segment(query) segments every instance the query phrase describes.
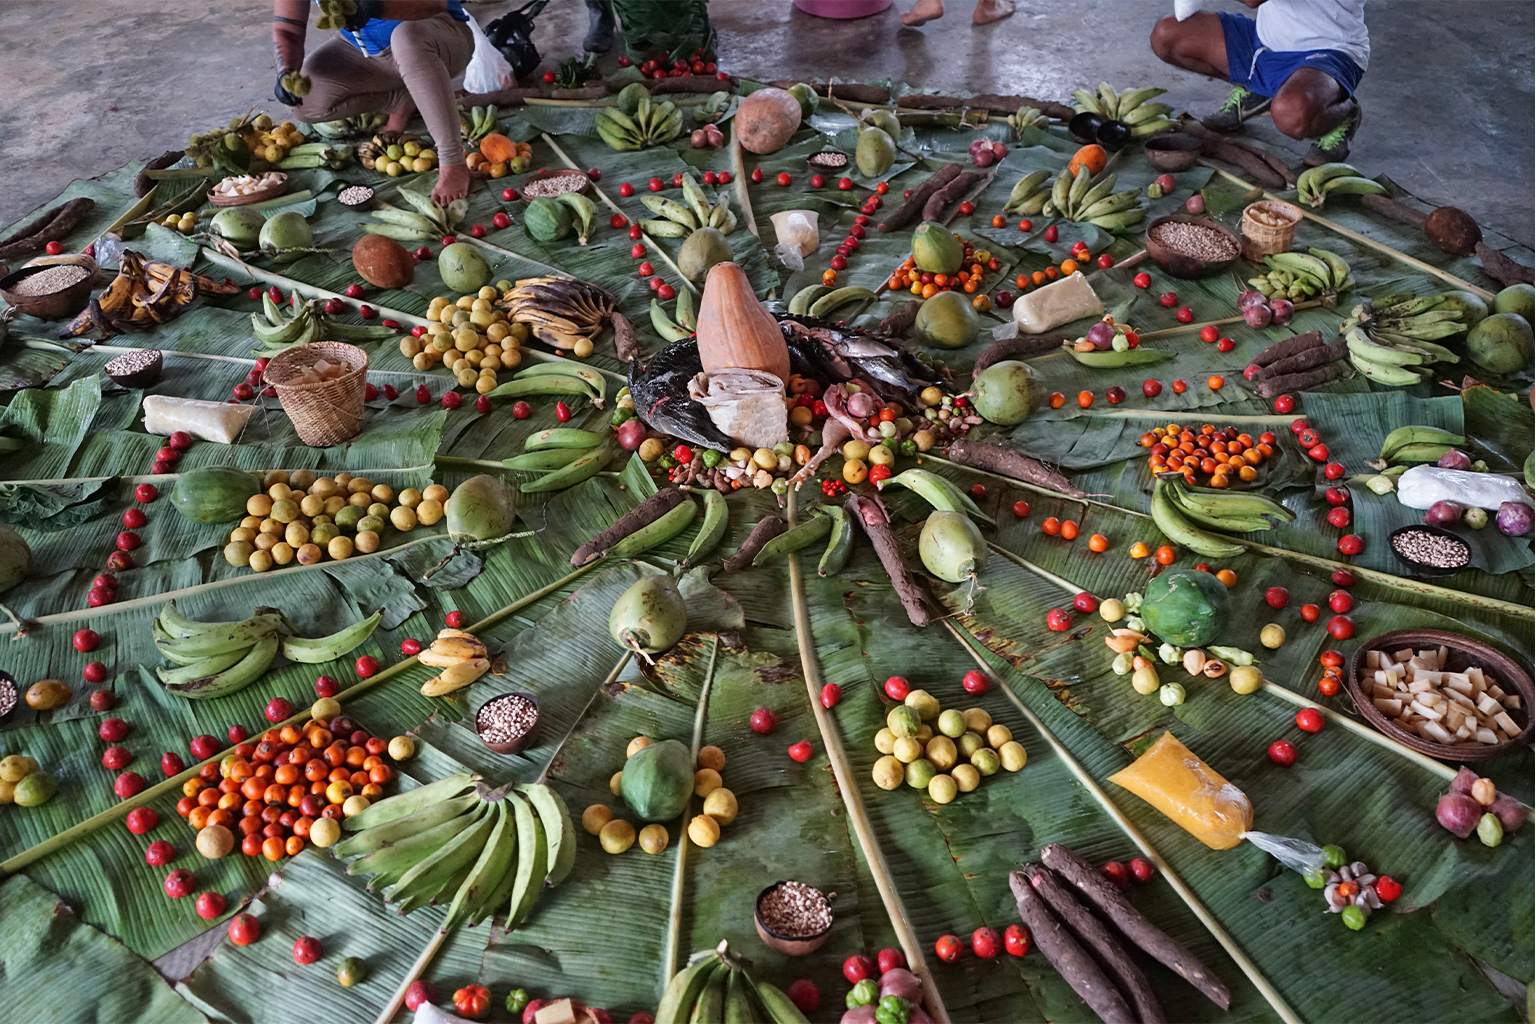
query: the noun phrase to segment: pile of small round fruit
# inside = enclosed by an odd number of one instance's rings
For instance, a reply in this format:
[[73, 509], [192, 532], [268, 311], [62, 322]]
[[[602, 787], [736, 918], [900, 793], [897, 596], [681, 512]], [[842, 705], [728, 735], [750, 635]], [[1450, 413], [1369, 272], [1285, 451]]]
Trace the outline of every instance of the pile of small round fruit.
[[402, 143], [390, 144], [375, 160], [374, 168], [388, 176], [395, 177], [411, 173], [423, 173], [437, 166], [437, 153], [414, 139], [408, 139]]
[[[694, 794], [703, 801], [701, 812], [691, 819], [687, 827], [688, 838], [698, 847], [712, 847], [720, 840], [722, 828], [734, 821], [739, 810], [734, 792], [724, 787], [721, 773], [725, 764], [725, 754], [719, 747], [710, 745], [699, 748], [694, 779]], [[659, 823], [647, 824], [638, 833], [630, 822], [616, 817], [606, 804], [593, 804], [584, 809], [581, 820], [584, 830], [597, 837], [603, 849], [610, 854], [622, 854], [638, 841], [642, 850], [649, 854], [659, 854], [669, 845], [670, 837], [666, 827]], [[627, 745], [626, 760], [655, 742], [649, 737], [637, 736]], [[610, 778], [610, 790], [616, 797], [621, 794], [622, 769]]]
[[13, 754], [0, 758], [0, 805], [12, 804], [24, 807], [34, 806], [47, 802], [57, 791], [57, 781], [52, 773], [41, 771], [37, 760], [28, 756]]
[[377, 551], [388, 527], [407, 533], [419, 525], [431, 526], [441, 520], [449, 493], [446, 487], [435, 483], [423, 489], [407, 488], [396, 493], [390, 485], [343, 473], [327, 478], [306, 469], [291, 472], [276, 470], [263, 477], [264, 491], [247, 500], [247, 515], [231, 532], [223, 553], [229, 564], [259, 572], [296, 562], [305, 565]]
[[[953, 801], [959, 793], [977, 789], [983, 776], [995, 774], [1000, 767], [1014, 773], [1026, 765], [1026, 751], [1006, 726], [993, 723], [989, 713], [980, 708], [942, 710], [939, 700], [923, 689], [912, 689], [904, 677], [894, 676], [885, 682], [886, 695], [901, 702], [887, 713], [886, 724], [874, 737], [874, 746], [883, 755], [875, 763], [872, 774], [875, 784], [885, 790], [894, 790], [904, 782], [914, 789], [926, 790], [931, 800], [942, 805]], [[963, 685], [969, 694], [980, 695], [989, 687], [986, 677], [977, 671], [967, 672]]]
[[400, 340], [400, 350], [419, 372], [429, 370], [440, 363], [453, 373], [460, 387], [473, 388], [483, 395], [495, 388], [498, 370], [516, 368], [522, 361], [520, 346], [531, 336], [528, 324], [508, 322], [506, 313], [494, 306], [495, 299], [512, 285], [500, 281], [497, 286], [484, 286], [475, 295], [463, 295], [454, 300], [443, 296], [433, 297], [426, 315], [429, 325], [412, 328], [411, 335]]

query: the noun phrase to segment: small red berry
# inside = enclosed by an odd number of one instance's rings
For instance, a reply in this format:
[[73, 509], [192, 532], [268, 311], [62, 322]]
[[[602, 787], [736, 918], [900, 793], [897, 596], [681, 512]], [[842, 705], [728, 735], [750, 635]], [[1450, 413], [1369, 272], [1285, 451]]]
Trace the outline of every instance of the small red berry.
[[166, 895], [172, 898], [181, 898], [190, 894], [194, 880], [193, 874], [185, 869], [175, 869], [166, 876], [163, 885]]
[[75, 649], [83, 653], [95, 650], [100, 642], [99, 634], [88, 628], [84, 628], [76, 632], [73, 637], [72, 642]]
[[1150, 288], [1152, 281], [1150, 274], [1143, 272], [1136, 275], [1133, 279], [1133, 284], [1138, 288], [1144, 290]]
[[158, 488], [153, 484], [143, 483], [136, 486], [134, 490], [135, 500], [141, 503], [146, 504], [154, 501], [158, 496]]
[[321, 958], [323, 954], [323, 949], [318, 939], [304, 935], [295, 941], [292, 951], [292, 956], [295, 963], [302, 965], [312, 964]]
[[1075, 609], [1080, 612], [1086, 614], [1090, 614], [1098, 610], [1099, 603], [1098, 599], [1093, 595], [1087, 592], [1080, 592], [1074, 598], [1073, 604]]
[[165, 840], [157, 840], [149, 844], [145, 852], [145, 862], [152, 866], [162, 866], [174, 860], [176, 856], [176, 851], [173, 844]]
[[760, 183], [764, 180], [764, 175], [760, 166], [753, 169], [750, 176], [753, 183]]
[[1154, 875], [1153, 865], [1147, 859], [1138, 857], [1129, 861], [1128, 866], [1134, 880], [1139, 883], [1145, 883], [1150, 881]]
[[[193, 738], [189, 743], [189, 747], [192, 757], [199, 761], [203, 761], [215, 755], [220, 749], [219, 741], [211, 735], [204, 734]], [[240, 742], [234, 740], [232, 735], [231, 742]]]
[[515, 418], [520, 420], [529, 418], [533, 409], [526, 401], [519, 401], [514, 404], [512, 411]]
[[492, 219], [493, 225], [498, 229], [504, 229], [510, 227], [512, 222], [510, 217], [504, 212], [497, 212]]
[[1355, 625], [1352, 619], [1347, 614], [1336, 614], [1330, 618], [1326, 628], [1330, 636], [1336, 640], [1346, 640], [1352, 638], [1355, 632]]
[[357, 659], [355, 665], [355, 672], [361, 678], [367, 678], [377, 673], [380, 667], [378, 659], [370, 655], [365, 655]]
[[1275, 763], [1282, 766], [1290, 766], [1295, 762], [1297, 754], [1295, 744], [1285, 740], [1277, 740], [1270, 745], [1267, 752], [1270, 760]]
[[485, 414], [491, 412], [493, 408], [493, 404], [487, 395], [482, 394], [477, 396], [475, 406], [478, 413]]
[[1004, 947], [1007, 953], [1013, 956], [1020, 957], [1026, 956], [1032, 948], [1032, 942], [1030, 934], [1023, 925], [1016, 923], [1008, 926], [1004, 933]]
[[837, 683], [828, 683], [823, 686], [820, 699], [823, 706], [829, 709], [833, 708], [841, 700], [842, 694], [842, 689]]
[[109, 710], [117, 704], [116, 694], [112, 690], [104, 689], [95, 690], [90, 696], [89, 703], [93, 710], [100, 711]]
[[98, 734], [101, 739], [109, 743], [119, 743], [128, 735], [130, 728], [127, 722], [120, 718], [112, 717], [103, 720], [98, 727]]
[[657, 289], [658, 298], [662, 300], [669, 300], [675, 298], [676, 293], [674, 288], [668, 284], [662, 284]]
[[284, 698], [278, 697], [269, 701], [264, 710], [265, 716], [269, 722], [276, 723], [281, 722], [293, 716], [295, 711], [293, 703]]
[[776, 178], [776, 183], [781, 186], [787, 186], [792, 183], [792, 179], [788, 172], [780, 172]]
[[567, 422], [572, 418], [573, 413], [569, 406], [563, 401], [557, 401], [555, 408], [556, 418], [561, 422]]
[[1178, 309], [1175, 314], [1176, 320], [1181, 323], [1191, 323], [1194, 319], [1194, 314], [1191, 308], [1187, 306], [1183, 306]]
[[461, 609], [448, 612], [445, 618], [445, 624], [450, 628], [455, 629], [459, 629], [463, 628], [465, 617]]
[[1002, 950], [1002, 940], [995, 930], [989, 927], [983, 926], [975, 930], [971, 937], [971, 948], [976, 955], [983, 959], [995, 959]]
[[341, 690], [336, 679], [327, 675], [322, 675], [315, 678], [314, 689], [317, 696], [322, 698], [333, 697]]
[[1145, 397], [1153, 398], [1161, 394], [1162, 386], [1161, 382], [1155, 379], [1146, 379], [1142, 385], [1142, 391]]
[[658, 177], [654, 177], [649, 180], [647, 187], [651, 192], [658, 192], [664, 190], [665, 185], [662, 179]]
[[1028, 516], [1030, 512], [1030, 506], [1028, 501], [1020, 500], [1015, 502], [1012, 508], [1013, 514], [1018, 518], [1024, 518]]
[[1099, 256], [1096, 261], [1097, 267], [1101, 269], [1108, 269], [1114, 266], [1115, 261], [1111, 254], [1105, 253]]
[[1354, 575], [1347, 570], [1339, 569], [1334, 572], [1331, 578], [1331, 582], [1336, 586], [1346, 588], [1353, 586], [1356, 581]]
[[185, 770], [185, 765], [181, 757], [173, 752], [166, 752], [162, 754], [160, 765], [162, 772], [168, 778], [179, 774]]
[[1299, 610], [1299, 614], [1303, 621], [1310, 623], [1318, 620], [1320, 616], [1320, 610], [1317, 605], [1308, 603], [1301, 606]]
[[1177, 379], [1172, 384], [1172, 390], [1177, 394], [1183, 394], [1188, 388], [1187, 382], [1181, 379]]
[[1235, 347], [1235, 342], [1230, 338], [1220, 338], [1217, 343], [1217, 350], [1224, 353], [1232, 352]]
[[1178, 305], [1178, 297], [1176, 293], [1172, 292], [1165, 292], [1160, 295], [1158, 300], [1160, 305], [1166, 308], [1172, 308]]
[[1123, 890], [1128, 887], [1131, 879], [1129, 870], [1123, 862], [1111, 861], [1100, 866], [1100, 873], [1119, 889]]
[[1200, 329], [1200, 337], [1203, 342], [1208, 343], [1215, 343], [1219, 337], [1219, 333], [1216, 327], [1211, 325], [1206, 325]]
[[105, 681], [110, 676], [107, 667], [102, 662], [96, 661], [87, 664], [82, 671], [82, 676], [87, 682], [98, 683]]
[[1124, 388], [1118, 385], [1112, 385], [1106, 392], [1106, 398], [1110, 404], [1119, 404], [1123, 403], [1126, 397], [1126, 392]]
[[1339, 552], [1347, 556], [1353, 556], [1359, 554], [1363, 550], [1364, 544], [1363, 538], [1352, 534], [1345, 534], [1339, 541], [1337, 545]]
[[947, 934], [936, 940], [934, 948], [936, 957], [943, 962], [950, 963], [956, 962], [963, 953], [964, 945], [957, 935]]
[[207, 891], [199, 895], [196, 902], [195, 909], [199, 917], [210, 920], [222, 915], [227, 905], [225, 897], [217, 892]]
[[1055, 224], [1051, 224], [1045, 230], [1043, 234], [1045, 241], [1053, 243], [1057, 241], [1059, 236], [1058, 229]]
[[113, 745], [103, 752], [102, 763], [108, 770], [121, 771], [132, 761], [133, 755], [126, 747]]
[[1388, 903], [1394, 901], [1402, 895], [1402, 885], [1389, 876], [1382, 875], [1378, 877], [1374, 884], [1375, 891], [1379, 899], [1384, 903]]
[[114, 792], [120, 799], [128, 799], [136, 795], [144, 789], [146, 784], [142, 776], [135, 772], [125, 771], [118, 776], [114, 783]]
[[1053, 608], [1047, 613], [1046, 620], [1047, 627], [1052, 631], [1065, 631], [1071, 628], [1072, 622], [1070, 614], [1059, 608]]
[[856, 984], [860, 981], [868, 979], [874, 979], [878, 980], [877, 969], [873, 960], [864, 954], [855, 954], [848, 957], [842, 965], [842, 974], [850, 984]]
[[813, 756], [813, 749], [811, 744], [807, 741], [802, 740], [792, 745], [788, 748], [788, 755], [794, 760], [801, 763], [807, 762]]
[[1278, 586], [1266, 589], [1264, 596], [1265, 600], [1272, 608], [1279, 609], [1285, 608], [1289, 604], [1290, 594], [1287, 588]]
[[357, 313], [362, 319], [374, 319], [377, 315], [377, 311], [372, 307], [366, 304], [361, 304]]
[[889, 698], [895, 701], [904, 701], [911, 690], [909, 682], [903, 676], [891, 676], [885, 681], [884, 688], [885, 692]]
[[1336, 507], [1329, 510], [1327, 517], [1329, 523], [1337, 528], [1343, 529], [1349, 526], [1351, 519], [1351, 514], [1348, 508], [1342, 507]]
[[418, 404], [428, 404], [431, 400], [431, 391], [427, 384], [419, 384], [415, 390], [415, 397]]
[[158, 813], [152, 808], [148, 807], [136, 807], [127, 814], [125, 824], [131, 834], [142, 835], [154, 829], [159, 823]]
[[961, 681], [962, 689], [973, 696], [981, 696], [990, 690], [990, 680], [987, 675], [977, 670], [971, 670], [966, 672]]
[[1325, 720], [1321, 712], [1313, 708], [1303, 708], [1296, 713], [1295, 722], [1298, 728], [1310, 733], [1318, 733], [1324, 728]]
[[760, 707], [753, 712], [750, 718], [750, 726], [754, 732], [764, 735], [771, 734], [777, 727], [777, 716], [772, 710], [765, 707]]

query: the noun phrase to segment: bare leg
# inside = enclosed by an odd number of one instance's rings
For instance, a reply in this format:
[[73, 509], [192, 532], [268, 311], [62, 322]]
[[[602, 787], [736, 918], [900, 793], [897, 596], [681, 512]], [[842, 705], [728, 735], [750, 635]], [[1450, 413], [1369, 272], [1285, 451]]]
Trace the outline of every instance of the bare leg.
[[918, 0], [908, 13], [901, 15], [902, 23], [908, 27], [919, 27], [928, 22], [942, 17], [944, 13], [944, 0]]
[[436, 147], [439, 159], [439, 180], [432, 199], [442, 205], [468, 195], [469, 179], [460, 138], [458, 109], [451, 78], [465, 70], [473, 50], [473, 38], [467, 26], [443, 14], [430, 19], [401, 22], [392, 32], [390, 55], [408, 94], [403, 103], [391, 107], [392, 119], [411, 102], [419, 107]]
[[977, 0], [973, 13], [973, 25], [984, 25], [1008, 18], [1015, 12], [1015, 5], [1013, 0]]
[[1195, 14], [1181, 22], [1170, 15], [1158, 21], [1151, 35], [1150, 44], [1157, 57], [1166, 63], [1207, 76], [1224, 79], [1228, 78], [1225, 39], [1219, 16], [1213, 13], [1204, 12]]
[[392, 66], [370, 59], [349, 43], [334, 37], [310, 53], [304, 61], [302, 73], [311, 80], [311, 89], [295, 112], [297, 116], [310, 123], [329, 121], [364, 113], [390, 109], [397, 101], [397, 94], [403, 95], [397, 73]]
[[1315, 67], [1302, 67], [1292, 74], [1274, 96], [1271, 114], [1275, 127], [1290, 137], [1299, 139], [1320, 137], [1343, 122], [1352, 110], [1353, 102], [1339, 83], [1326, 73]]

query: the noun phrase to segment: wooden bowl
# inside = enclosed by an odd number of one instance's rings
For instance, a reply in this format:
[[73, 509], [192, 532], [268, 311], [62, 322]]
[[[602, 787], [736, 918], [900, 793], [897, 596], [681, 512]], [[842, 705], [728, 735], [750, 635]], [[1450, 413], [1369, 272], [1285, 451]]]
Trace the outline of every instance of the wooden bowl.
[[[1183, 279], [1193, 279], [1209, 277], [1222, 272], [1238, 258], [1240, 243], [1236, 236], [1208, 216], [1185, 213], [1176, 213], [1153, 220], [1148, 226], [1144, 238], [1145, 247], [1148, 255], [1159, 267], [1172, 276]], [[1212, 229], [1230, 241], [1233, 252], [1229, 258], [1217, 260], [1208, 260], [1176, 251], [1157, 241], [1153, 234], [1160, 226], [1169, 223], [1183, 223], [1196, 224]]]
[[577, 187], [565, 187], [563, 191], [581, 194], [587, 192], [591, 186], [591, 179], [584, 171], [568, 168], [540, 171], [525, 179], [518, 190], [519, 198], [529, 201], [540, 196], [536, 193], [530, 195], [527, 190], [530, 185], [549, 180], [567, 179], [571, 182], [575, 182]]
[[[1382, 634], [1355, 648], [1349, 663], [1348, 691], [1357, 711], [1379, 731], [1408, 748], [1436, 759], [1453, 762], [1484, 760], [1514, 751], [1530, 743], [1533, 721], [1531, 709], [1536, 693], [1530, 675], [1511, 658], [1489, 645], [1457, 633], [1432, 629], [1409, 629]], [[1362, 681], [1366, 651], [1390, 651], [1410, 647], [1416, 650], [1445, 646], [1448, 652], [1446, 665], [1449, 671], [1461, 671], [1472, 666], [1480, 667], [1493, 676], [1505, 691], [1518, 693], [1522, 707], [1507, 712], [1523, 729], [1517, 738], [1495, 745], [1473, 744], [1443, 745], [1407, 732], [1377, 709], [1372, 701], [1367, 684]]]
[[1191, 136], [1178, 133], [1153, 136], [1144, 145], [1144, 155], [1149, 164], [1160, 171], [1173, 172], [1188, 170], [1198, 162], [1201, 150], [1201, 141]]
[[[518, 753], [527, 746], [539, 725], [539, 702], [533, 695], [520, 692], [507, 692], [495, 696], [486, 701], [476, 713], [474, 722], [476, 734], [489, 749], [498, 754], [509, 755]], [[534, 721], [522, 735], [513, 740], [503, 743], [495, 743], [488, 740], [482, 735], [479, 725], [479, 713], [487, 706], [506, 697], [517, 697], [533, 703]]]
[[289, 179], [287, 175], [277, 171], [281, 176], [281, 180], [271, 186], [245, 195], [227, 196], [210, 191], [207, 195], [209, 204], [218, 207], [236, 207], [264, 201], [281, 195], [288, 189]]
[[807, 937], [793, 937], [780, 934], [765, 925], [758, 910], [763, 899], [772, 891], [785, 882], [781, 880], [770, 885], [760, 892], [754, 904], [754, 923], [760, 939], [770, 948], [787, 956], [803, 956], [815, 951], [825, 944], [830, 934], [831, 924], [819, 934]]
[[42, 295], [22, 295], [11, 291], [17, 283], [30, 276], [55, 269], [51, 264], [20, 268], [0, 279], [0, 298], [20, 312], [48, 321], [68, 319], [79, 313], [88, 304], [95, 277], [87, 268], [80, 268], [86, 272], [80, 280], [62, 289]]

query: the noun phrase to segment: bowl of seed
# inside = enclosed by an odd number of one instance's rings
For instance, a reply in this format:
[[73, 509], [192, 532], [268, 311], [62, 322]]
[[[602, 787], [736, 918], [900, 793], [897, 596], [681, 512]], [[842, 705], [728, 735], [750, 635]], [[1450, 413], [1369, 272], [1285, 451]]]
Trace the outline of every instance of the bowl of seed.
[[520, 197], [527, 201], [541, 197], [552, 198], [570, 192], [583, 193], [590, 188], [591, 180], [586, 173], [573, 169], [562, 169], [553, 171], [544, 170], [536, 173], [525, 180], [519, 191]]
[[1208, 217], [1184, 213], [1179, 213], [1156, 219], [1149, 224], [1145, 238], [1146, 251], [1155, 264], [1172, 276], [1184, 279], [1202, 278], [1218, 274], [1233, 262], [1239, 254], [1239, 242], [1232, 233]]
[[807, 163], [813, 171], [840, 171], [848, 167], [850, 160], [847, 154], [837, 150], [828, 149], [816, 152], [807, 157]]
[[804, 956], [820, 948], [828, 938], [833, 920], [831, 902], [832, 898], [806, 883], [795, 881], [779, 881], [762, 890], [756, 901], [754, 921], [758, 935], [767, 946], [787, 956]]
[[375, 191], [371, 187], [363, 185], [351, 185], [341, 190], [337, 195], [337, 200], [341, 205], [354, 209], [365, 209], [370, 208], [375, 197]]
[[24, 267], [0, 279], [0, 297], [20, 312], [48, 321], [67, 319], [82, 311], [89, 301], [94, 275], [88, 268], [73, 264], [54, 264]]
[[509, 692], [491, 698], [481, 706], [475, 717], [475, 730], [482, 742], [495, 753], [506, 755], [518, 753], [527, 745], [538, 723], [539, 713], [537, 698], [525, 693]]
[[1389, 545], [1397, 559], [1415, 575], [1422, 577], [1435, 577], [1451, 575], [1468, 567], [1471, 561], [1471, 548], [1467, 541], [1450, 530], [1427, 524], [1413, 524], [1396, 530], [1389, 536]]
[[109, 361], [104, 367], [104, 371], [112, 381], [122, 387], [130, 389], [143, 389], [158, 383], [163, 373], [163, 355], [160, 349], [134, 349]]

